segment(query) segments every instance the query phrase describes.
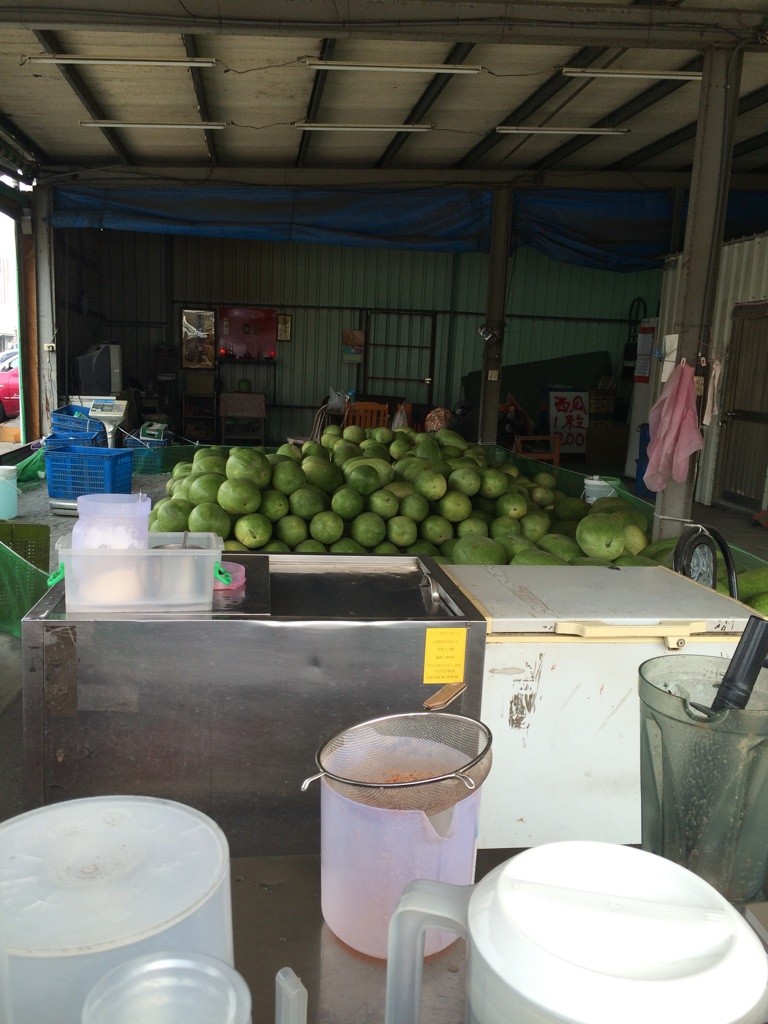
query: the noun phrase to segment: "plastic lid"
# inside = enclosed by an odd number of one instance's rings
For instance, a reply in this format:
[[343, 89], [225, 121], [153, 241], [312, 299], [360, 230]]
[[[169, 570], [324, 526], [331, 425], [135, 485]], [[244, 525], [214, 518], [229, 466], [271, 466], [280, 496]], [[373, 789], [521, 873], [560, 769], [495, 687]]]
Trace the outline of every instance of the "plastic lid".
[[226, 838], [217, 824], [199, 811], [173, 801], [127, 796], [85, 798], [51, 805], [17, 816], [0, 825], [0, 881], [3, 887], [5, 919], [9, 953], [38, 956], [89, 953], [130, 944], [155, 934], [186, 917], [208, 901], [228, 877], [229, 853]]
[[107, 516], [111, 517], [130, 516], [149, 516], [151, 502], [148, 495], [140, 493], [123, 494], [106, 493], [81, 495], [77, 498], [78, 514], [85, 516]]
[[17, 475], [17, 466], [0, 466], [0, 479], [16, 480]]
[[481, 957], [515, 990], [564, 1020], [597, 1024], [684, 1020], [722, 1024], [755, 1018], [743, 1016], [764, 1000], [768, 974], [768, 962], [760, 942], [743, 919], [714, 888], [688, 870], [647, 852], [605, 843], [565, 842], [543, 845], [520, 854], [484, 878], [473, 895], [469, 910], [469, 928]]
[[221, 564], [222, 569], [230, 573], [231, 581], [228, 585], [217, 578], [214, 579], [214, 590], [234, 590], [244, 585], [246, 576], [245, 568], [242, 564], [233, 562], [223, 561]]
[[98, 981], [89, 994], [83, 1009], [82, 1024], [144, 1024], [161, 1019], [166, 1024], [251, 1024], [251, 997], [248, 987], [240, 974], [227, 964], [211, 956], [191, 952], [154, 954], [133, 959], [111, 970]]

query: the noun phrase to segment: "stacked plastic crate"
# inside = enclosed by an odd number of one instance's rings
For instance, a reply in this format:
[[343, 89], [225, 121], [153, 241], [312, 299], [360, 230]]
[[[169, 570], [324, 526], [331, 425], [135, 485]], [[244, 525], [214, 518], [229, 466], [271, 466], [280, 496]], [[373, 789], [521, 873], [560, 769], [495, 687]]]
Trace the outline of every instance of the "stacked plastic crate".
[[52, 430], [50, 435], [44, 439], [44, 459], [49, 498], [57, 500], [73, 500], [84, 494], [103, 493], [130, 493], [133, 468], [133, 452], [129, 449], [115, 449], [107, 447], [107, 436], [103, 423], [88, 417], [89, 411], [86, 407], [70, 405], [54, 411], [51, 416]]

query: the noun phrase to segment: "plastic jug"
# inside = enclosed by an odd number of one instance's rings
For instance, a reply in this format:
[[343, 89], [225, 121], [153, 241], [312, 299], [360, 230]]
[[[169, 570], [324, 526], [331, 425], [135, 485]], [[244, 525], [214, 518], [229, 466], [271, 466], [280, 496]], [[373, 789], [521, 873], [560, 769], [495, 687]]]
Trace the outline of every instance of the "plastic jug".
[[17, 485], [17, 466], [0, 466], [0, 520], [8, 520], [16, 517], [18, 513], [18, 496], [20, 492]]
[[128, 494], [108, 494], [84, 494], [77, 499], [78, 519], [72, 531], [72, 546], [74, 550], [113, 549], [144, 549], [148, 548], [150, 500], [149, 496], [138, 493]]
[[88, 992], [106, 973], [126, 961], [151, 954], [179, 951], [201, 952], [233, 965], [233, 946], [228, 844], [218, 825], [197, 810], [175, 802], [151, 798], [122, 796], [79, 799], [53, 804], [12, 818], [0, 825], [0, 888], [3, 892], [4, 922], [12, 1024], [39, 1024], [49, 1020], [54, 1006], [56, 1024], [79, 1024]]
[[199, 953], [182, 953], [176, 952], [133, 959], [115, 968], [98, 981], [86, 998], [81, 1024], [202, 1024], [251, 1024], [251, 994], [242, 976], [229, 965], [215, 958]]
[[[367, 806], [335, 792], [324, 778], [321, 784], [321, 904], [324, 920], [336, 936], [354, 949], [371, 957], [386, 958], [389, 921], [407, 884], [416, 879], [427, 878], [464, 886], [474, 880], [480, 788], [452, 808], [430, 817], [420, 810], [396, 810]], [[436, 953], [456, 941], [456, 935], [448, 931], [430, 930], [426, 938], [425, 956]]]
[[417, 880], [404, 893], [390, 924], [385, 1024], [418, 1024], [424, 935], [426, 927], [450, 927], [467, 938], [467, 1023], [476, 1024], [678, 1024], [683, 1020], [703, 1024], [763, 1024], [768, 1010], [768, 959], [760, 941], [741, 915], [707, 882], [677, 864], [636, 849], [604, 843], [574, 841], [548, 844], [526, 850], [489, 873], [475, 887], [457, 887]]

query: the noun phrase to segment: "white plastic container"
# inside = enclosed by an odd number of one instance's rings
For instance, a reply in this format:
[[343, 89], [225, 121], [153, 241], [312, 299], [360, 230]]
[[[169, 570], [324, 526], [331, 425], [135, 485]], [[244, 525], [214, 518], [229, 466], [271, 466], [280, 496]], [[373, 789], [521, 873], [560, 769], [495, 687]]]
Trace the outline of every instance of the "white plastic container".
[[18, 498], [19, 490], [17, 484], [17, 466], [0, 466], [0, 520], [8, 520], [16, 517], [18, 513]]
[[148, 548], [150, 501], [149, 496], [138, 493], [124, 494], [107, 493], [83, 495], [77, 498], [78, 520], [72, 531], [72, 549], [144, 549]]
[[[324, 920], [336, 936], [352, 948], [369, 956], [386, 959], [389, 923], [405, 886], [416, 879], [429, 879], [459, 885], [470, 885], [474, 879], [477, 827], [481, 787], [446, 811], [429, 818], [422, 810], [392, 810], [373, 807], [350, 800], [340, 794], [323, 778], [321, 782], [321, 904]], [[438, 952], [457, 940], [454, 932], [429, 930], [426, 939], [426, 956]]]
[[586, 476], [584, 482], [584, 499], [587, 503], [592, 504], [599, 498], [616, 496], [616, 491], [612, 482], [602, 479], [598, 476]]
[[149, 548], [138, 550], [74, 550], [69, 536], [60, 537], [56, 545], [60, 562], [64, 568], [66, 604], [67, 612], [128, 611], [164, 612], [208, 610], [212, 608], [216, 565], [220, 561], [223, 545], [221, 537], [213, 533], [156, 533], [149, 534]]
[[97, 981], [122, 962], [153, 953], [183, 951], [201, 952], [233, 965], [233, 947], [228, 844], [223, 833], [211, 819], [184, 804], [151, 798], [124, 796], [90, 798], [63, 802], [27, 812], [0, 825], [0, 878], [3, 887], [11, 1012], [13, 1024], [40, 1024], [55, 1019], [56, 1024], [80, 1024], [85, 999]]
[[229, 965], [215, 958], [199, 953], [165, 953], [131, 960], [113, 969], [94, 986], [87, 998], [82, 1016], [82, 1024], [251, 1024], [251, 994], [242, 976]]
[[763, 1024], [768, 1010], [768, 959], [760, 941], [745, 920], [712, 886], [683, 867], [641, 850], [611, 844], [574, 841], [535, 846], [494, 869], [471, 890], [418, 881], [406, 891], [391, 922], [385, 1024], [416, 1024], [419, 1018], [421, 971], [420, 939], [425, 927], [452, 927], [467, 938], [467, 1023], [472, 1024], [676, 1024]]

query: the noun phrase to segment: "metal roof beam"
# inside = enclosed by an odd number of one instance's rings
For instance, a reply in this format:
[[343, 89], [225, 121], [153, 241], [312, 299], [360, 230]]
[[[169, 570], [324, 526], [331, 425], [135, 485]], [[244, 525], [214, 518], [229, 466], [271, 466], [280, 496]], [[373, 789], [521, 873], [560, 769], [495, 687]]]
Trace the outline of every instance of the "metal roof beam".
[[[697, 122], [691, 122], [672, 133], [643, 148], [628, 155], [620, 160], [608, 165], [605, 169], [611, 171], [617, 170], [621, 171], [630, 169], [664, 152], [696, 137]], [[768, 86], [763, 86], [744, 96], [739, 100], [737, 108], [737, 116], [758, 108], [768, 103]]]
[[[558, 72], [552, 76], [504, 118], [501, 125], [513, 125], [521, 123], [533, 114], [559, 92], [570, 84], [570, 80]], [[494, 131], [488, 133], [455, 164], [456, 168], [465, 169], [471, 167], [480, 159], [503, 141], [503, 136]], [[583, 48], [568, 62], [567, 66], [579, 68], [588, 67], [606, 52], [605, 48]]]
[[[188, 68], [190, 73], [199, 113], [201, 120], [205, 122], [214, 120], [210, 114], [202, 76], [200, 68]], [[215, 133], [209, 129], [204, 129], [204, 135], [210, 163], [215, 167], [219, 162], [215, 139]], [[194, 58], [198, 56], [195, 36], [184, 34], [182, 40], [187, 56]]]
[[[638, 115], [689, 83], [684, 81], [659, 81], [604, 117], [589, 127], [609, 127], [618, 126]], [[558, 147], [545, 157], [532, 165], [531, 170], [540, 170], [550, 168], [595, 141], [595, 137], [581, 136], [570, 139]], [[702, 58], [696, 57], [681, 68], [682, 71], [701, 70]]]
[[[426, 115], [454, 76], [442, 74], [435, 74], [419, 99], [407, 116], [404, 123], [409, 124], [419, 123]], [[388, 167], [396, 155], [408, 139], [412, 137], [410, 133], [398, 132], [382, 155], [375, 167], [380, 168]], [[474, 43], [459, 43], [453, 47], [443, 63], [450, 65], [463, 64], [474, 48]]]
[[328, 0], [263, 0], [258, 6], [258, 16], [236, 16], [231, 13], [234, 7], [250, 12], [251, 4], [210, 5], [210, 15], [181, 13], [175, 0], [157, 0], [150, 11], [111, 10], [102, 2], [82, 0], [75, 9], [30, 0], [2, 6], [0, 22], [20, 24], [30, 29], [49, 30], [80, 28], [187, 33], [293, 36], [321, 36], [345, 38], [417, 39], [547, 45], [561, 45], [564, 39], [578, 46], [599, 45], [617, 47], [700, 49], [715, 46], [765, 48], [765, 11], [724, 7], [713, 9], [670, 7], [662, 4], [625, 6], [617, 4], [548, 2], [535, 0], [349, 0], [330, 17]]
[[[311, 91], [305, 114], [305, 121], [309, 123], [316, 121], [321, 104], [324, 91], [327, 82], [328, 72], [319, 68], [315, 73]], [[295, 162], [295, 167], [301, 167], [305, 164], [311, 141], [312, 132], [300, 132], [301, 137]], [[335, 38], [327, 38], [322, 40], [319, 57], [323, 60], [329, 60], [333, 57], [336, 42]]]
[[[92, 119], [97, 120], [107, 119], [105, 113], [85, 84], [81, 75], [76, 69], [68, 65], [57, 65], [60, 74], [78, 98]], [[114, 129], [102, 128], [101, 131], [115, 153], [125, 164], [132, 165], [134, 161], [129, 151]], [[54, 33], [49, 31], [35, 31], [34, 34], [45, 51], [53, 54], [65, 52]]]

